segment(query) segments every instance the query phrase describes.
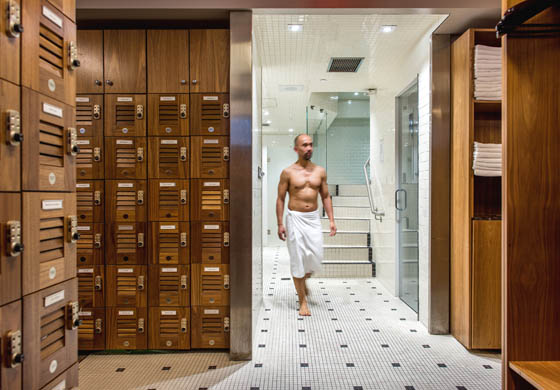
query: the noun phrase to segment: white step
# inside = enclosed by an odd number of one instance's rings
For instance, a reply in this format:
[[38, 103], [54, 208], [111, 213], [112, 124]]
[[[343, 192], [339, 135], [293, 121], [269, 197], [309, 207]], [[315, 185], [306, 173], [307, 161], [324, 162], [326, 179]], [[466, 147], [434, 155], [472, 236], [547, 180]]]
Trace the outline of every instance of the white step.
[[324, 245], [324, 260], [330, 260], [353, 261], [369, 261], [369, 248], [364, 246], [365, 247], [351, 246], [328, 246]]
[[365, 207], [370, 207], [369, 201], [368, 197], [345, 196], [333, 196], [332, 201], [335, 207], [340, 206], [344, 206]]
[[333, 209], [335, 218], [344, 218], [348, 217], [359, 218], [369, 218], [371, 214], [370, 207], [334, 207]]
[[368, 233], [356, 233], [350, 232], [338, 231], [334, 237], [329, 236], [329, 232], [324, 232], [323, 237], [324, 241], [324, 245], [346, 245], [367, 246], [368, 237]]
[[373, 264], [369, 263], [370, 262], [364, 263], [342, 264], [323, 262], [323, 268], [322, 272], [317, 273], [313, 275], [313, 277], [324, 278], [332, 277], [337, 278], [349, 278], [353, 277], [360, 278], [365, 278], [372, 277], [373, 268]]
[[[337, 230], [344, 231], [370, 231], [370, 218], [336, 218], [335, 222]], [[328, 218], [321, 218], [322, 230], [330, 230], [330, 223]]]
[[368, 196], [367, 189], [365, 184], [361, 184], [359, 185], [338, 185], [338, 193], [333, 192], [331, 193], [334, 197], [335, 195], [342, 196]]

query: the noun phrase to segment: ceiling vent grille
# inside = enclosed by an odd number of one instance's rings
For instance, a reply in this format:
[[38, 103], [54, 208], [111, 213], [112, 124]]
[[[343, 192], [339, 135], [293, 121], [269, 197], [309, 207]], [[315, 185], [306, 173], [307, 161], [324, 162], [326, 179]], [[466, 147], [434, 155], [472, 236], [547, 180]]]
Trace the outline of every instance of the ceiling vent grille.
[[328, 72], [357, 72], [363, 62], [364, 57], [331, 57], [328, 67]]

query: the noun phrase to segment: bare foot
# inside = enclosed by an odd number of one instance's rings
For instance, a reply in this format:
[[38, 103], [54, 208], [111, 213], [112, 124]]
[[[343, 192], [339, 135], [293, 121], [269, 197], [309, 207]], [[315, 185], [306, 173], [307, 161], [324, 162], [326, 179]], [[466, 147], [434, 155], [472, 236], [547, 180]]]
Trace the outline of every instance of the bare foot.
[[300, 316], [310, 316], [311, 314], [307, 304], [307, 302], [303, 302], [300, 306], [299, 313]]

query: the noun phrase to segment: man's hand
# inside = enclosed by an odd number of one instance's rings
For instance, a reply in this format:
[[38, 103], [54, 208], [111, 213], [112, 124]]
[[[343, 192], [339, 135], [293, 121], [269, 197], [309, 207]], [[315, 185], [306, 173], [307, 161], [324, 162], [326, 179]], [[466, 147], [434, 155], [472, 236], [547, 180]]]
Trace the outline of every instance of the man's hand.
[[279, 225], [278, 228], [278, 236], [282, 241], [286, 241], [286, 230], [284, 226], [285, 225]]
[[329, 236], [335, 236], [337, 232], [337, 230], [336, 226], [334, 222], [330, 222], [330, 232]]

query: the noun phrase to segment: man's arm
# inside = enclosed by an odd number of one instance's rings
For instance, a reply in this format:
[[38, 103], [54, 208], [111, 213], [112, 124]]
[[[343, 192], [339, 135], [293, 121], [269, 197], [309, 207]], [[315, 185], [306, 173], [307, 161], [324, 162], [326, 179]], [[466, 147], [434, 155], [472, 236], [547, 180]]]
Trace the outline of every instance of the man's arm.
[[285, 203], [286, 194], [288, 190], [289, 182], [289, 177], [287, 172], [284, 169], [281, 174], [280, 179], [278, 186], [278, 195], [276, 205], [276, 210], [278, 229], [278, 237], [285, 242], [286, 238], [286, 231], [283, 222], [284, 207]]
[[319, 190], [323, 202], [323, 206], [330, 221], [330, 236], [334, 236], [336, 234], [337, 230], [334, 219], [334, 215], [332, 205], [332, 200], [329, 193], [327, 181], [327, 177], [326, 170], [323, 169], [322, 172], [320, 191]]

